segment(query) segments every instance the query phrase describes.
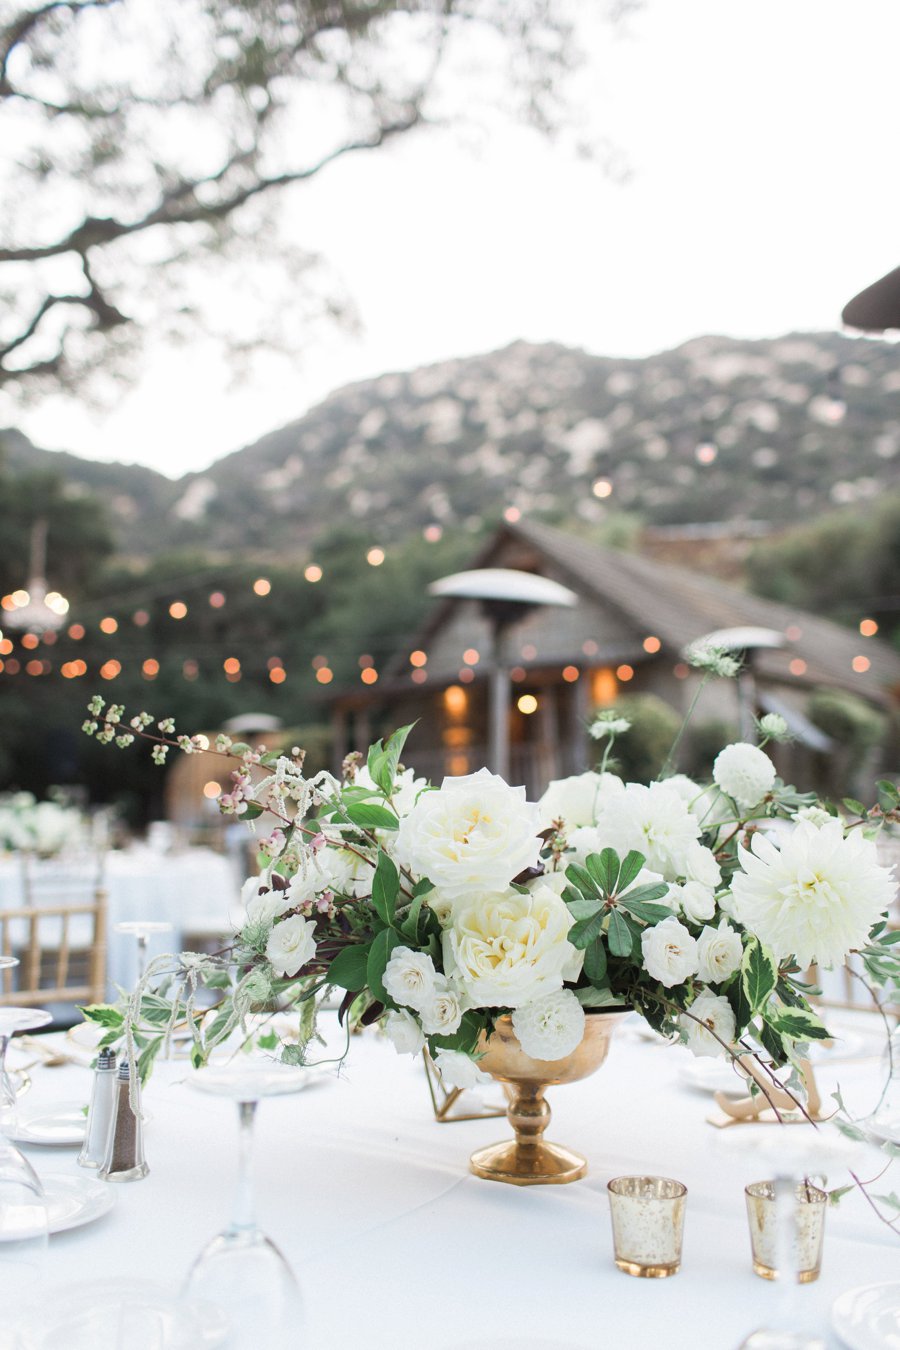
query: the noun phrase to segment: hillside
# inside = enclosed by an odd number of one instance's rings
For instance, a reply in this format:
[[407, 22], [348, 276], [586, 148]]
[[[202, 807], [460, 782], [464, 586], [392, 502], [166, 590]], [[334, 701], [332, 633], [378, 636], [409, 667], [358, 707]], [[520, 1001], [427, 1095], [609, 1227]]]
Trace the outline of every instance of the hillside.
[[431, 524], [471, 528], [509, 505], [561, 519], [599, 520], [612, 508], [638, 513], [654, 525], [723, 520], [795, 523], [842, 505], [865, 503], [896, 483], [900, 432], [900, 353], [894, 344], [825, 332], [754, 341], [704, 336], [660, 355], [634, 360], [604, 358], [556, 345], [515, 344], [503, 350], [384, 376], [338, 390], [298, 420], [174, 483], [145, 467], [101, 464], [36, 449], [17, 433], [0, 433], [0, 443], [13, 470], [56, 466], [75, 492], [102, 492], [115, 510], [123, 552], [139, 556], [182, 547], [302, 556], [310, 552], [323, 528], [344, 521], [386, 539]]

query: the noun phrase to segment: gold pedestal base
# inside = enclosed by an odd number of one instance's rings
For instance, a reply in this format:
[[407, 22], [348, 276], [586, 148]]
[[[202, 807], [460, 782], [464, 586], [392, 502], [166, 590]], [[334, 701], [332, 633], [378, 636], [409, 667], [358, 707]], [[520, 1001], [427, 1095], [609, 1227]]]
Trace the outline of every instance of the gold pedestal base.
[[498, 1143], [478, 1150], [470, 1157], [470, 1170], [480, 1178], [518, 1185], [565, 1184], [582, 1178], [587, 1172], [587, 1160], [578, 1153], [564, 1147], [543, 1141], [522, 1147], [517, 1140]]
[[654, 1265], [643, 1265], [623, 1259], [615, 1258], [615, 1265], [621, 1271], [632, 1276], [644, 1278], [665, 1278], [677, 1274], [680, 1269], [680, 1262]]

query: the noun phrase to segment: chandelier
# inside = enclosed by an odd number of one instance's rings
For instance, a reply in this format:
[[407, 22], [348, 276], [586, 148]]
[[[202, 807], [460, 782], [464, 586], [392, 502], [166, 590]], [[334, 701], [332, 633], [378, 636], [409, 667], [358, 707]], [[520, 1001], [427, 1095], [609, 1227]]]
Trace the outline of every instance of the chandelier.
[[45, 577], [46, 559], [47, 521], [41, 518], [35, 521], [31, 529], [29, 574], [27, 589], [20, 589], [3, 598], [3, 607], [5, 611], [4, 625], [12, 629], [39, 633], [60, 628], [69, 609], [69, 601], [57, 591], [48, 591]]

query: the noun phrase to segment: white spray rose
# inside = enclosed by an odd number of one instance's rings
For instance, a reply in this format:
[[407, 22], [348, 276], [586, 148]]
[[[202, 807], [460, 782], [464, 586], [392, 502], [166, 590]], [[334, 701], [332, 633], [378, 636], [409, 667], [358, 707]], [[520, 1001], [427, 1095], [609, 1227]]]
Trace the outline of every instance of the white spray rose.
[[709, 926], [704, 927], [697, 941], [698, 973], [701, 979], [707, 983], [718, 984], [729, 978], [740, 968], [743, 955], [743, 949], [740, 934], [722, 917], [717, 928]]
[[393, 1001], [419, 1011], [430, 1002], [434, 994], [437, 975], [432, 959], [428, 954], [401, 946], [395, 948], [386, 966], [383, 978], [384, 988]]
[[559, 1060], [572, 1053], [583, 1040], [585, 1025], [585, 1011], [571, 990], [560, 990], [518, 1007], [512, 1014], [512, 1025], [524, 1053], [533, 1059], [544, 1061]]
[[399, 1011], [391, 1010], [384, 1017], [382, 1023], [386, 1034], [392, 1043], [397, 1053], [415, 1055], [421, 1052], [425, 1044], [425, 1037], [419, 1022], [411, 1013], [404, 1010]]
[[513, 1008], [561, 987], [576, 953], [566, 936], [573, 921], [567, 906], [551, 887], [537, 882], [527, 895], [514, 890], [478, 896], [455, 908], [450, 922], [442, 935], [444, 968], [474, 1007], [500, 1006]]
[[714, 893], [710, 888], [695, 881], [690, 881], [680, 885], [671, 885], [666, 901], [672, 908], [679, 909], [688, 921], [699, 924], [713, 918], [716, 910], [716, 901]]
[[435, 983], [435, 987], [432, 997], [420, 1008], [420, 1016], [423, 1029], [429, 1035], [451, 1036], [459, 1027], [462, 1017], [462, 1009], [458, 994], [448, 985], [447, 981], [439, 978]]
[[491, 1077], [479, 1069], [475, 1061], [461, 1052], [441, 1049], [434, 1055], [434, 1062], [445, 1087], [465, 1089], [490, 1083]]
[[537, 864], [542, 841], [536, 837], [540, 826], [537, 806], [526, 801], [525, 788], [511, 788], [502, 778], [483, 768], [476, 773], [455, 778], [445, 778], [440, 789], [422, 794], [397, 831], [396, 857], [416, 875], [426, 876], [449, 897], [480, 891], [501, 891], [522, 871]]
[[735, 801], [739, 807], [751, 807], [759, 803], [774, 785], [776, 774], [774, 765], [769, 757], [759, 748], [747, 743], [737, 742], [727, 746], [717, 755], [713, 768], [713, 778], [718, 787]]
[[718, 1057], [726, 1053], [720, 1041], [730, 1046], [734, 1040], [736, 1032], [735, 1017], [727, 998], [705, 991], [696, 998], [688, 1010], [691, 1015], [681, 1014], [679, 1022], [685, 1042], [694, 1055], [701, 1057]]
[[580, 826], [593, 825], [600, 802], [606, 797], [624, 791], [624, 783], [617, 776], [607, 773], [587, 772], [551, 782], [538, 804], [541, 827], [549, 827], [554, 820], [562, 819], [568, 831]]
[[315, 956], [316, 944], [313, 936], [315, 929], [314, 923], [299, 916], [295, 916], [276, 924], [269, 935], [266, 950], [266, 956], [276, 973], [290, 977], [295, 976]]
[[648, 974], [667, 988], [681, 983], [697, 972], [697, 944], [685, 926], [675, 917], [669, 917], [658, 924], [643, 930], [641, 936], [643, 962]]

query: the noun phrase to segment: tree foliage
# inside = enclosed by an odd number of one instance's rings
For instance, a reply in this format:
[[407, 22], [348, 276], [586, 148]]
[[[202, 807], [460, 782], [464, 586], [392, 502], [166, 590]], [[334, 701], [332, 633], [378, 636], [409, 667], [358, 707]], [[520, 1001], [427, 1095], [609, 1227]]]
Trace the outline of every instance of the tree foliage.
[[263, 339], [294, 345], [308, 339], [311, 319], [345, 310], [310, 254], [280, 227], [276, 204], [347, 155], [380, 147], [420, 127], [472, 110], [484, 92], [478, 75], [505, 76], [504, 111], [547, 131], [560, 122], [560, 77], [576, 58], [568, 5], [536, 0], [146, 0], [0, 0], [0, 141], [8, 150], [0, 178], [5, 208], [0, 238], [0, 385], [73, 384], [98, 368], [122, 365], [146, 331], [177, 337], [196, 333], [202, 316], [209, 329], [245, 348]]

